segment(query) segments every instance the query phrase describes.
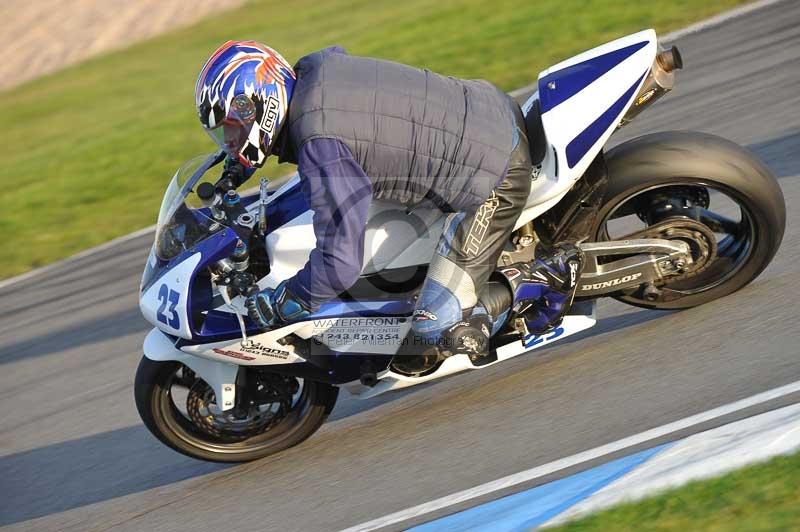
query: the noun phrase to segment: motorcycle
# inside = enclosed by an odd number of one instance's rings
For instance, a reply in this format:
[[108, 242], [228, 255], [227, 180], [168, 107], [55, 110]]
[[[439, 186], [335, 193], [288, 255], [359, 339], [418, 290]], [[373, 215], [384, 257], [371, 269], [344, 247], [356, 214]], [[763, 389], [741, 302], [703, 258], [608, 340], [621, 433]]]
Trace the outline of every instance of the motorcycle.
[[513, 293], [503, 280], [495, 277], [482, 288], [480, 300], [495, 320], [489, 354], [478, 359], [462, 354], [446, 357], [413, 335], [410, 321], [415, 299], [440, 236], [447, 213], [374, 200], [366, 230], [364, 268], [357, 284], [307, 318], [260, 331], [251, 323], [243, 306], [246, 296], [293, 276], [305, 263], [315, 243], [312, 221], [297, 175], [275, 188], [262, 178], [258, 192], [241, 195], [211, 171], [224, 160], [224, 152], [193, 159], [178, 170], [164, 194], [155, 240], [141, 283], [140, 308], [154, 328], [144, 340], [144, 353], [135, 378], [135, 401], [143, 422], [160, 441], [177, 451], [199, 459], [226, 462], [252, 461], [296, 445], [313, 434], [332, 412], [340, 387], [363, 399], [467, 370], [482, 369], [556, 342], [596, 324], [595, 302], [603, 296], [648, 309], [683, 309], [707, 303], [738, 290], [756, 278], [777, 253], [785, 226], [785, 204], [775, 177], [750, 151], [719, 137], [685, 130], [647, 134], [605, 151], [610, 136], [671, 89], [683, 62], [677, 48], [662, 49], [653, 30], [645, 30], [603, 45], [551, 67], [538, 76], [538, 90], [522, 105], [534, 168], [530, 196], [498, 262], [498, 267], [535, 259], [538, 250], [560, 241], [577, 242], [587, 256], [573, 305], [561, 323], [545, 334], [534, 334], [526, 328], [525, 313], [532, 303], [522, 289]]

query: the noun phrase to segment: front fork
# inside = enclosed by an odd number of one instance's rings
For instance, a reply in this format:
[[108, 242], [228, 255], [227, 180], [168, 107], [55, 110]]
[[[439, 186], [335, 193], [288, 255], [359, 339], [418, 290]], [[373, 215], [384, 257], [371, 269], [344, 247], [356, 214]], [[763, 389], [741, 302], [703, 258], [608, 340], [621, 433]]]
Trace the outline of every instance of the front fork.
[[145, 339], [143, 347], [144, 354], [148, 359], [159, 362], [176, 361], [181, 363], [188, 367], [212, 388], [217, 399], [218, 407], [224, 411], [234, 408], [236, 400], [236, 385], [239, 366], [225, 363], [188, 354], [176, 348], [173, 341], [165, 334], [155, 327], [150, 332]]

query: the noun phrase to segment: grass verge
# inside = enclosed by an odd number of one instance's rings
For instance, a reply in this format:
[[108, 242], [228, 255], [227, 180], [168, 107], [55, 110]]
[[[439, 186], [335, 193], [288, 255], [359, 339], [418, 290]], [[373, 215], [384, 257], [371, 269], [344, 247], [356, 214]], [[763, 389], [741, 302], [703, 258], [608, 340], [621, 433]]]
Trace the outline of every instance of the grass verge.
[[554, 532], [633, 531], [707, 531], [722, 532], [745, 531], [779, 531], [800, 530], [800, 453], [789, 456], [777, 457], [765, 463], [747, 467], [714, 479], [693, 482], [684, 486], [638, 502], [620, 505], [559, 527], [547, 529]]
[[[508, 90], [530, 83], [544, 67], [598, 44], [650, 26], [664, 33], [738, 4], [743, 0], [667, 0], [637, 3], [626, 0], [460, 0], [409, 0], [398, 3], [392, 0], [271, 0], [254, 2], [234, 11], [219, 14], [197, 25], [83, 63], [0, 94], [0, 106], [4, 111], [4, 134], [0, 149], [0, 226], [4, 244], [1, 279], [51, 262], [154, 222], [163, 190], [175, 169], [189, 157], [212, 150], [212, 145], [200, 128], [193, 105], [193, 87], [199, 69], [212, 50], [225, 40], [250, 38], [268, 42], [292, 61], [309, 52], [331, 44], [341, 44], [351, 53], [392, 59], [460, 77], [487, 79]], [[267, 167], [266, 175], [287, 174], [288, 168]]]

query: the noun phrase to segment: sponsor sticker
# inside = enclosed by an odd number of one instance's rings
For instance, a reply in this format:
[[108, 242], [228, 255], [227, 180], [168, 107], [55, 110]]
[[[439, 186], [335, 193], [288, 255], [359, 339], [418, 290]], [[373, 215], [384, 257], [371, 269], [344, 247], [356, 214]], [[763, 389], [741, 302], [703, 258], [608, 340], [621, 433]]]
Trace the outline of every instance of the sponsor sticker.
[[275, 97], [270, 95], [266, 102], [261, 124], [266, 134], [272, 137], [278, 117], [278, 110], [280, 106], [279, 101]]
[[[399, 344], [405, 336], [410, 325], [409, 320], [404, 317], [373, 317], [369, 318], [342, 318], [313, 320], [314, 329], [312, 333], [316, 340], [330, 346], [351, 346], [357, 344], [363, 346], [387, 346]], [[436, 316], [429, 313], [435, 321]]]
[[257, 360], [257, 358], [262, 357], [278, 358], [284, 360], [289, 358], [290, 352], [283, 350], [267, 346], [252, 340], [248, 339], [241, 342], [237, 348], [213, 348], [212, 351], [217, 354], [228, 357], [249, 361]]
[[212, 351], [217, 354], [237, 359], [251, 361], [256, 359], [256, 357], [249, 356], [242, 353], [236, 351], [217, 348], [213, 348]]
[[431, 312], [423, 309], [415, 309], [412, 316], [415, 321], [424, 321], [428, 320], [433, 321], [437, 321], [438, 317]]
[[585, 284], [581, 286], [581, 291], [588, 291], [601, 289], [616, 286], [630, 282], [636, 280], [642, 276], [642, 271], [634, 274], [629, 275], [603, 282], [591, 284]]
[[290, 353], [287, 351], [267, 346], [252, 340], [248, 339], [240, 342], [240, 350], [246, 353], [275, 358], [286, 359], [289, 357]]
[[642, 105], [648, 101], [653, 97], [656, 92], [656, 88], [652, 88], [637, 99], [636, 103], [636, 107]]
[[570, 275], [570, 288], [576, 285], [577, 278], [578, 263], [574, 261], [573, 261], [569, 263]]
[[495, 212], [499, 206], [499, 198], [494, 190], [491, 195], [480, 207], [475, 214], [475, 217], [465, 240], [463, 247], [464, 253], [469, 256], [475, 256], [479, 253], [481, 245], [489, 228], [492, 219]]

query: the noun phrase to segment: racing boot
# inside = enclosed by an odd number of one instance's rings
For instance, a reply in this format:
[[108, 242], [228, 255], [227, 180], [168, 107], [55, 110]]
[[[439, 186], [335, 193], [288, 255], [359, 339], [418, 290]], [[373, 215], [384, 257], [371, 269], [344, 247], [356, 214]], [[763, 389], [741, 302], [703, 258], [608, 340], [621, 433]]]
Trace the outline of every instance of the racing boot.
[[528, 332], [535, 334], [542, 334], [558, 326], [571, 306], [584, 263], [584, 255], [579, 247], [570, 243], [561, 243], [554, 246], [546, 256], [524, 263], [516, 263], [498, 270], [504, 276], [510, 287], [513, 295], [512, 311], [515, 315], [523, 318]]
[[442, 333], [438, 346], [441, 354], [446, 357], [465, 353], [476, 366], [489, 361], [489, 348], [492, 326], [489, 316], [485, 313], [479, 313], [473, 312], [469, 317], [451, 326]]

